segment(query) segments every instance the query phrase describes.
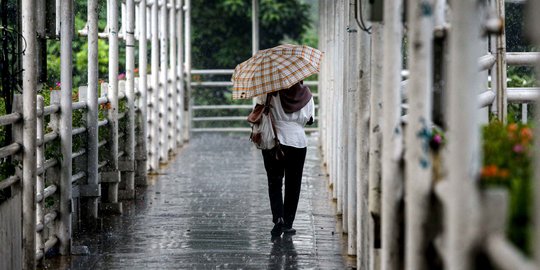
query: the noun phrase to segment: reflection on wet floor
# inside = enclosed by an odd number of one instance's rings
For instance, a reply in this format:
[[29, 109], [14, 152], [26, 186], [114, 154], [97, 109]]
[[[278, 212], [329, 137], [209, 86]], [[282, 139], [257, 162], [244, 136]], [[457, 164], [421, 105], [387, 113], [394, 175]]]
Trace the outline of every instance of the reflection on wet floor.
[[45, 268], [51, 269], [345, 269], [354, 264], [353, 260], [343, 255], [344, 239], [337, 228], [334, 208], [327, 185], [327, 180], [322, 176], [315, 137], [311, 137], [305, 168], [299, 207], [294, 226], [297, 231], [297, 235], [285, 235], [281, 238], [271, 239], [270, 232], [272, 226], [265, 173], [260, 152], [251, 145], [246, 136], [238, 135], [233, 136], [202, 134], [194, 137], [176, 156], [175, 160], [168, 165], [149, 187], [137, 191], [137, 200], [124, 202], [124, 215], [105, 218], [98, 224], [80, 231], [74, 237], [74, 245], [87, 245], [91, 255], [48, 259]]

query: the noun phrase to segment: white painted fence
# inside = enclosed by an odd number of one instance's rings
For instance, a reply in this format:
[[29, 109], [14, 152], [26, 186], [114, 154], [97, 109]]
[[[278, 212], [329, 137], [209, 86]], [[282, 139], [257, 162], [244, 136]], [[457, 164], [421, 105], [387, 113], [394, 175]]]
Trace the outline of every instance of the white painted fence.
[[[87, 25], [77, 33], [88, 38], [88, 85], [78, 87], [78, 98], [73, 96], [72, 74], [73, 2], [66, 0], [57, 1], [59, 36], [61, 47], [61, 89], [50, 91], [50, 104], [44, 104], [44, 98], [37, 94], [35, 55], [36, 51], [36, 18], [45, 17], [43, 9], [37, 10], [35, 0], [23, 0], [21, 4], [23, 36], [28, 46], [23, 57], [23, 94], [15, 96], [13, 113], [0, 116], [0, 126], [13, 125], [14, 143], [0, 149], [0, 158], [12, 157], [17, 164], [15, 174], [0, 182], [0, 189], [10, 196], [0, 203], [0, 269], [34, 269], [50, 249], [57, 248], [61, 255], [84, 252], [84, 247], [72, 247], [72, 230], [81, 216], [89, 224], [107, 212], [122, 213], [121, 199], [135, 199], [135, 185], [146, 185], [147, 172], [159, 172], [159, 165], [167, 162], [170, 154], [189, 139], [188, 120], [189, 105], [184, 104], [184, 97], [189, 95], [190, 87], [185, 87], [184, 74], [189, 74], [189, 56], [181, 57], [190, 45], [189, 0], [136, 1], [128, 0], [120, 6], [117, 1], [107, 1], [107, 25], [104, 33], [98, 33], [98, 17], [97, 0], [88, 0]], [[109, 40], [109, 81], [98, 85], [98, 78], [107, 74], [98, 74], [98, 38]], [[52, 143], [59, 148], [59, 155], [46, 160], [45, 153], [46, 145]], [[119, 57], [125, 57], [126, 79], [120, 81], [118, 75]], [[73, 112], [82, 110], [85, 126], [73, 126]], [[147, 74], [147, 40], [152, 40], [151, 74]], [[84, 136], [85, 145], [80, 149], [72, 149], [74, 136]], [[126, 46], [126, 55], [119, 55], [119, 46]], [[100, 138], [99, 129], [105, 129], [108, 133]], [[138, 64], [135, 63], [135, 51], [139, 52]], [[139, 67], [139, 75], [135, 74], [135, 66]], [[159, 8], [162, 15], [156, 16]], [[104, 118], [99, 119], [100, 111]], [[122, 24], [117, 23], [120, 16]]]
[[[506, 52], [504, 25], [504, 0], [476, 1], [458, 1], [434, 0], [384, 1], [383, 22], [369, 22], [368, 11], [373, 1], [361, 0], [334, 1], [320, 0], [319, 48], [326, 53], [319, 82], [321, 148], [338, 212], [342, 217], [342, 229], [348, 236], [348, 254], [357, 256], [357, 269], [476, 269], [479, 258], [486, 258], [495, 269], [540, 269], [539, 184], [535, 181], [535, 254], [531, 259], [519, 252], [505, 236], [508, 202], [508, 194], [504, 191], [479, 188], [481, 124], [487, 121], [489, 111], [506, 122], [508, 103], [534, 103], [540, 96], [540, 88], [508, 88], [506, 79], [507, 65], [532, 65], [540, 61], [540, 54]], [[448, 143], [438, 154], [430, 150], [426, 136], [436, 124], [445, 130]], [[538, 23], [539, 1], [527, 7], [536, 23], [528, 22], [536, 32], [537, 42], [540, 38]]]

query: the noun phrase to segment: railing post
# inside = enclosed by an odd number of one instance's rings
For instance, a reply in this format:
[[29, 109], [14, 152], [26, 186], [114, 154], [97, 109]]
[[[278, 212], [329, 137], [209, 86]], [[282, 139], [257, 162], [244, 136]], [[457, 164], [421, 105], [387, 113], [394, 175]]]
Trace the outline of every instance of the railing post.
[[87, 182], [85, 187], [81, 186], [81, 196], [90, 195], [92, 194], [85, 194], [85, 190], [94, 192], [93, 196], [87, 197], [86, 201], [82, 202], [86, 212], [86, 217], [90, 217], [96, 219], [98, 218], [98, 199], [101, 195], [101, 187], [99, 183], [98, 166], [98, 99], [98, 32], [98, 0], [88, 0], [87, 12], [88, 20], [88, 86], [85, 93], [80, 89], [79, 94], [82, 99], [86, 101], [87, 108], [86, 113], [87, 144], [86, 153], [86, 176]]
[[120, 172], [118, 168], [118, 18], [118, 0], [109, 0], [108, 24], [109, 28], [109, 62], [108, 87], [106, 91], [108, 99], [107, 117], [109, 133], [107, 153], [107, 165], [101, 175], [101, 181], [107, 185], [107, 200], [101, 203], [102, 210], [115, 213], [122, 213], [122, 205], [118, 200], [118, 188], [120, 180]]
[[147, 150], [149, 149], [147, 146], [147, 130], [148, 87], [147, 60], [147, 6], [146, 0], [140, 0], [138, 12], [139, 12], [139, 23], [138, 27], [139, 33], [139, 62], [138, 67], [139, 71], [138, 88], [137, 109], [136, 122], [137, 130], [136, 137], [135, 160], [136, 160], [135, 167], [135, 184], [139, 186], [147, 186], [147, 178], [146, 174], [147, 168]]
[[348, 214], [347, 223], [348, 233], [347, 241], [348, 239], [347, 251], [348, 255], [356, 255], [357, 244], [361, 244], [361, 242], [357, 242], [357, 230], [361, 227], [357, 227], [357, 201], [357, 194], [357, 156], [357, 152], [361, 146], [356, 143], [357, 128], [356, 130], [358, 112], [360, 105], [358, 102], [358, 95], [359, 87], [357, 78], [360, 74], [358, 67], [358, 56], [364, 52], [359, 52], [359, 31], [354, 16], [356, 7], [355, 0], [348, 0], [347, 31], [348, 40], [347, 45], [345, 67], [345, 79], [346, 85], [345, 89], [346, 99], [346, 116], [347, 120], [346, 131], [346, 138], [345, 142], [347, 151], [346, 164], [347, 175], [345, 175], [348, 187], [347, 198], [347, 210]]
[[403, 181], [400, 166], [400, 161], [402, 157], [402, 149], [401, 106], [401, 95], [400, 91], [402, 59], [401, 49], [402, 41], [402, 21], [403, 1], [399, 0], [384, 6], [384, 22], [383, 37], [384, 41], [382, 97], [383, 97], [382, 146], [382, 225], [381, 229], [382, 237], [381, 268], [386, 270], [395, 269], [401, 269], [403, 262], [401, 257], [400, 244], [401, 235], [400, 228], [402, 213], [400, 207], [403, 197]]
[[[540, 127], [535, 124], [534, 131], [534, 149], [537, 149], [534, 152], [534, 177], [532, 194], [535, 194], [534, 198], [533, 215], [532, 219], [534, 228], [532, 245], [533, 251], [533, 259], [536, 265], [540, 265], [540, 190], [540, 154], [538, 150], [540, 146]], [[538, 26], [540, 22], [540, 18], [537, 13], [540, 9], [540, 1], [536, 0], [529, 2], [526, 15], [527, 20], [525, 29], [528, 29], [530, 38], [535, 44], [540, 45], [540, 29]], [[540, 116], [540, 112], [534, 111], [535, 123], [538, 123]], [[536, 68], [537, 78], [540, 73], [540, 62], [538, 62]], [[540, 100], [536, 100], [535, 104], [539, 104]]]
[[433, 45], [433, 14], [424, 10], [433, 8], [432, 1], [414, 0], [409, 0], [407, 10], [407, 20], [409, 28], [408, 37], [410, 43], [408, 56], [410, 60], [408, 62], [410, 75], [407, 87], [409, 109], [406, 136], [405, 189], [406, 193], [405, 230], [406, 235], [405, 256], [406, 269], [428, 269], [426, 254], [428, 242], [426, 232], [430, 202], [430, 192], [432, 184], [432, 164], [429, 145], [431, 131], [432, 93], [433, 82], [432, 77], [433, 71], [432, 67]]
[[[371, 258], [369, 255], [369, 247], [372, 242], [369, 229], [369, 208], [368, 204], [369, 190], [369, 144], [370, 105], [370, 97], [372, 93], [370, 82], [372, 70], [370, 64], [371, 40], [371, 36], [367, 33], [358, 29], [359, 34], [359, 59], [356, 66], [350, 66], [358, 71], [353, 78], [359, 78], [359, 91], [355, 100], [358, 104], [358, 110], [356, 130], [357, 158], [357, 189], [355, 190], [358, 202], [356, 207], [357, 217], [358, 242], [357, 247], [360, 253], [360, 269], [368, 269], [370, 264]], [[358, 13], [363, 12], [362, 18], [367, 18], [366, 8], [358, 10]], [[369, 5], [368, 1], [364, 0], [358, 0], [362, 2], [362, 8]], [[356, 4], [354, 8], [359, 8]]]
[[501, 28], [501, 33], [495, 37], [496, 45], [496, 70], [497, 88], [493, 89], [496, 93], [497, 116], [500, 121], [506, 122], [507, 118], [507, 77], [506, 54], [506, 39], [504, 22], [505, 22], [505, 0], [495, 0], [496, 2], [495, 7], [496, 5], [497, 14], [501, 19], [503, 25]]
[[184, 114], [185, 124], [183, 129], [184, 131], [184, 141], [189, 141], [191, 135], [192, 115], [192, 106], [193, 102], [192, 99], [191, 76], [191, 0], [185, 0], [185, 59], [185, 68], [186, 76], [185, 78], [186, 82], [186, 86], [184, 94]]
[[23, 73], [23, 106], [22, 110], [24, 119], [22, 137], [23, 135], [22, 146], [23, 151], [22, 160], [22, 197], [23, 241], [23, 269], [34, 269], [36, 265], [35, 257], [36, 255], [36, 206], [35, 202], [36, 190], [35, 180], [36, 172], [36, 99], [37, 82], [36, 61], [36, 53], [37, 41], [35, 25], [36, 11], [36, 4], [34, 0], [21, 0], [22, 34], [26, 44], [26, 50], [22, 57]]
[[[380, 269], [380, 259], [379, 255], [381, 246], [380, 241], [381, 237], [380, 233], [381, 219], [381, 194], [382, 190], [381, 185], [381, 159], [382, 137], [381, 129], [383, 110], [382, 90], [383, 58], [383, 41], [382, 37], [383, 27], [382, 23], [372, 22], [371, 47], [371, 87], [370, 104], [369, 143], [369, 187], [368, 202], [370, 222], [369, 223], [370, 238], [369, 245], [369, 255], [371, 259], [367, 269]], [[361, 259], [361, 254], [357, 254], [357, 268], [360, 268]]]
[[59, 227], [57, 232], [60, 243], [60, 253], [63, 255], [70, 255], [71, 251], [71, 216], [73, 211], [72, 200], [72, 184], [71, 180], [72, 172], [72, 78], [72, 50], [73, 28], [73, 0], [62, 0], [61, 9], [61, 73], [60, 110], [59, 129], [61, 153], [60, 197], [59, 208], [60, 208]]
[[349, 187], [347, 179], [347, 153], [349, 149], [347, 145], [348, 122], [349, 123], [348, 113], [350, 109], [347, 101], [347, 97], [349, 89], [347, 77], [347, 63], [346, 59], [350, 58], [347, 51], [348, 49], [349, 36], [347, 32], [346, 23], [348, 22], [349, 10], [349, 5], [348, 1], [342, 1], [340, 9], [340, 15], [339, 19], [340, 23], [340, 43], [339, 47], [340, 51], [340, 60], [338, 66], [339, 70], [340, 96], [339, 117], [340, 125], [338, 141], [339, 143], [339, 167], [338, 176], [341, 184], [342, 226], [343, 233], [348, 233], [348, 218], [349, 214], [348, 203], [348, 191]]
[[159, 96], [159, 48], [158, 5], [158, 0], [152, 0], [151, 15], [151, 73], [152, 71], [151, 77], [150, 100], [149, 108], [151, 112], [149, 116], [148, 124], [150, 132], [150, 149], [149, 153], [150, 169], [155, 172], [159, 171], [159, 118], [158, 114]]
[[134, 74], [135, 62], [135, 38], [134, 34], [135, 28], [135, 5], [134, 0], [126, 0], [126, 23], [123, 27], [125, 31], [126, 61], [126, 76], [125, 91], [127, 102], [127, 113], [126, 111], [127, 123], [125, 131], [125, 137], [126, 135], [124, 146], [125, 154], [118, 163], [119, 169], [123, 174], [123, 181], [125, 181], [125, 190], [123, 191], [122, 198], [127, 199], [133, 199], [135, 196], [135, 174], [134, 170], [135, 164], [135, 78]]
[[337, 140], [336, 103], [337, 97], [336, 78], [336, 67], [335, 69], [337, 58], [337, 20], [335, 19], [337, 16], [337, 2], [332, 2], [330, 6], [331, 13], [330, 18], [331, 18], [330, 23], [331, 27], [330, 32], [329, 56], [328, 58], [331, 63], [329, 63], [330, 89], [330, 102], [331, 106], [329, 107], [330, 113], [328, 120], [330, 124], [329, 147], [329, 169], [330, 183], [332, 187], [332, 198], [337, 201], [339, 187], [336, 172], [337, 159], [336, 155], [337, 151]]
[[168, 148], [169, 150], [168, 141], [168, 102], [169, 98], [167, 97], [169, 85], [168, 80], [168, 33], [167, 4], [167, 0], [156, 0], [160, 2], [160, 14], [159, 18], [160, 22], [160, 28], [159, 32], [160, 36], [160, 73], [161, 77], [159, 91], [159, 132], [159, 146], [158, 150], [161, 163], [166, 163], [168, 160]]
[[178, 68], [177, 69], [177, 75], [178, 79], [176, 107], [176, 116], [177, 114], [176, 128], [177, 130], [175, 139], [177, 142], [177, 146], [182, 146], [184, 141], [183, 136], [183, 124], [185, 120], [184, 107], [185, 84], [184, 73], [184, 60], [183, 54], [184, 50], [183, 35], [183, 0], [178, 0], [177, 19], [176, 18], [177, 26], [177, 60], [176, 64]]
[[176, 138], [177, 134], [176, 124], [178, 120], [176, 116], [177, 84], [177, 74], [176, 55], [177, 51], [176, 34], [177, 34], [176, 27], [176, 0], [169, 0], [169, 35], [170, 53], [169, 62], [170, 70], [169, 75], [171, 82], [168, 89], [167, 104], [167, 110], [168, 142], [168, 152], [175, 153], [177, 146], [177, 142]]
[[[43, 113], [44, 105], [44, 100], [43, 96], [39, 95], [37, 97], [37, 111], [41, 112], [41, 116], [36, 119], [36, 139], [41, 142], [41, 146], [37, 146], [36, 153], [36, 168], [43, 167], [45, 158], [45, 154], [44, 152], [45, 148], [44, 139], [44, 117]], [[44, 192], [45, 186], [45, 180], [44, 173], [36, 175], [36, 181], [37, 197], [41, 197], [41, 201], [37, 202], [36, 217], [36, 224], [44, 226], [45, 204]], [[36, 233], [36, 253], [44, 257], [44, 235], [43, 230]], [[42, 258], [39, 262], [43, 262]]]
[[480, 55], [479, 44], [481, 31], [481, 20], [484, 16], [479, 16], [480, 4], [475, 1], [458, 1], [452, 3], [452, 25], [449, 35], [449, 55], [450, 61], [448, 71], [448, 94], [446, 98], [447, 103], [448, 143], [448, 153], [446, 167], [448, 172], [447, 177], [450, 198], [445, 216], [447, 236], [445, 249], [446, 253], [445, 267], [451, 270], [458, 269], [473, 269], [473, 254], [478, 240], [481, 227], [480, 221], [479, 200], [477, 189], [477, 177], [480, 165], [480, 133], [477, 110], [477, 90], [480, 85], [478, 73], [477, 59]]

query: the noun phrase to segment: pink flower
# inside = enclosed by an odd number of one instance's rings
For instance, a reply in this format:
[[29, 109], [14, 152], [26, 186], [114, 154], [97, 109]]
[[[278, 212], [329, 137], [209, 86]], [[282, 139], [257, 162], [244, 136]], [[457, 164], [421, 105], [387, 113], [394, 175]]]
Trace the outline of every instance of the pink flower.
[[515, 146], [514, 144], [513, 151], [516, 153], [522, 153], [524, 151], [524, 147], [520, 144], [516, 144]]
[[122, 73], [118, 75], [118, 79], [121, 80], [125, 78], [126, 77], [125, 73]]
[[437, 135], [434, 135], [433, 140], [435, 143], [440, 144], [442, 143], [442, 138], [439, 134], [435, 134]]

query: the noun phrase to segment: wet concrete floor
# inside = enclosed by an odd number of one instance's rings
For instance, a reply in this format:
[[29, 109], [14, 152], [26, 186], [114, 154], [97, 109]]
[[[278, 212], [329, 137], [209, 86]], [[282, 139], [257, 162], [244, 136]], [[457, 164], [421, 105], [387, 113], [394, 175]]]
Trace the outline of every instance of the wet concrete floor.
[[270, 231], [273, 226], [267, 191], [266, 176], [260, 151], [253, 147], [245, 135], [230, 135], [200, 134], [194, 136], [191, 141], [178, 152], [175, 159], [165, 167], [152, 185], [138, 191], [136, 200], [124, 202], [124, 214], [120, 216], [106, 217], [97, 232], [89, 230], [80, 232], [74, 236], [74, 245], [87, 245], [91, 253], [85, 256], [55, 257], [46, 260], [45, 269], [351, 269], [355, 260], [346, 256], [344, 239], [338, 225], [327, 179], [322, 175], [316, 137], [311, 137], [305, 167], [300, 201], [294, 226], [297, 231], [296, 235], [271, 240]]

